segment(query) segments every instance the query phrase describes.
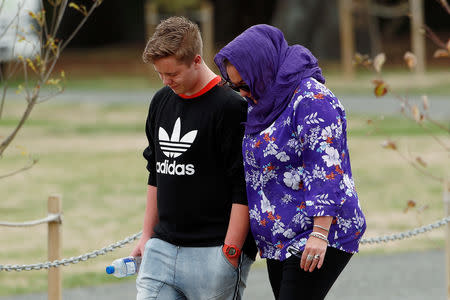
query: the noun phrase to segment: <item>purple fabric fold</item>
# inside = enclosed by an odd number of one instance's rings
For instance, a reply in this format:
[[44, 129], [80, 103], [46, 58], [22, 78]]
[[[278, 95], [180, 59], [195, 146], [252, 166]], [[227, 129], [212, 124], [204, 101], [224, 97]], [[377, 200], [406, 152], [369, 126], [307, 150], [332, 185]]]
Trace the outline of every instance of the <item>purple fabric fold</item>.
[[289, 46], [280, 30], [270, 25], [260, 24], [251, 27], [238, 36], [218, 52], [214, 59], [224, 79], [229, 80], [224, 63], [225, 58], [235, 67], [247, 85], [249, 85], [252, 96], [259, 101], [256, 105], [251, 100], [247, 99], [248, 104], [254, 107], [249, 111], [245, 125], [247, 134], [259, 132], [272, 124], [288, 105], [295, 90], [304, 78], [312, 77], [324, 84], [325, 80], [316, 59], [308, 49], [300, 45]]

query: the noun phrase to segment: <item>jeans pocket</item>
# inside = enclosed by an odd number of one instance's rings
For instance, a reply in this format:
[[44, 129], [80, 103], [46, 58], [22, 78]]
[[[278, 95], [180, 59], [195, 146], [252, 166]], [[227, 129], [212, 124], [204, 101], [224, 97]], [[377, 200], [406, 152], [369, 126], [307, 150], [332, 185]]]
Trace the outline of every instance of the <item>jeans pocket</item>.
[[229, 267], [235, 272], [237, 272], [238, 268], [235, 267], [228, 259], [223, 252], [222, 248], [224, 247], [220, 246], [219, 249], [219, 253], [220, 251], [219, 255], [224, 263]]

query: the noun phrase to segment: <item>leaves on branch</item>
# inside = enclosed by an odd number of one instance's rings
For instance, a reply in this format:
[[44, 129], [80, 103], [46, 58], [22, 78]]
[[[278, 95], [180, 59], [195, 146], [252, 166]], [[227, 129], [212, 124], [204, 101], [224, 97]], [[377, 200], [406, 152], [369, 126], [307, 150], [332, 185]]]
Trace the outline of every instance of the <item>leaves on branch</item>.
[[24, 86], [21, 84], [19, 84], [17, 89], [15, 93], [18, 95], [22, 93], [23, 92]]
[[363, 55], [359, 53], [357, 53], [354, 55], [353, 62], [355, 65], [361, 65], [365, 67], [369, 67], [372, 65], [372, 61], [369, 57], [368, 55]]
[[386, 57], [384, 53], [381, 53], [377, 55], [376, 56], [374, 59], [373, 66], [377, 73], [380, 73], [383, 66], [386, 60]]
[[416, 158], [416, 162], [420, 165], [425, 168], [426, 166], [427, 168], [427, 163], [419, 156], [417, 157]]
[[48, 0], [48, 1], [51, 5], [55, 7], [55, 6], [59, 6], [61, 4], [62, 0], [58, 0], [52, 1], [54, 0]]
[[45, 14], [45, 10], [42, 10], [36, 14], [34, 12], [30, 11], [29, 11], [28, 15], [38, 23], [40, 27], [43, 27], [45, 22], [46, 22]]
[[434, 53], [434, 58], [446, 58], [450, 57], [450, 39], [445, 43], [440, 40], [434, 34], [431, 30], [430, 28], [429, 31], [429, 35], [435, 39], [433, 40], [437, 40], [435, 43], [442, 48], [436, 50]]
[[411, 52], [407, 51], [404, 55], [404, 59], [409, 69], [411, 70], [415, 69], [415, 68], [417, 64], [417, 59], [415, 55]]
[[383, 148], [388, 149], [397, 150], [397, 146], [396, 143], [390, 140], [385, 140], [387, 141], [384, 141], [381, 145]]
[[384, 96], [387, 92], [388, 91], [387, 86], [383, 80], [373, 80], [373, 82], [375, 85], [374, 93], [376, 97], [380, 97]]
[[23, 146], [18, 145], [15, 147], [19, 150], [20, 150], [21, 155], [23, 156], [27, 156], [28, 154], [28, 150]]
[[417, 212], [418, 212], [420, 213], [429, 208], [429, 205], [425, 204], [427, 205], [423, 205], [417, 208]]
[[53, 36], [48, 36], [47, 39], [47, 43], [46, 41], [45, 47], [49, 47], [55, 56], [57, 55], [59, 49], [59, 45], [60, 40], [56, 38], [51, 37]]
[[425, 111], [429, 109], [429, 104], [428, 97], [427, 95], [423, 95], [422, 97], [422, 101], [423, 107]]
[[69, 5], [69, 7], [70, 7], [78, 11], [84, 15], [86, 18], [88, 15], [88, 11], [85, 5], [79, 5], [73, 2], [72, 1]]
[[411, 209], [415, 207], [416, 207], [416, 202], [413, 200], [409, 200], [407, 203], [407, 205], [405, 209], [404, 208], [404, 213], [406, 213]]
[[38, 72], [36, 68], [36, 67], [31, 59], [27, 58], [26, 60], [27, 64], [30, 68], [31, 69], [37, 74], [38, 74]]
[[441, 49], [439, 49], [435, 51], [433, 56], [435, 57], [433, 58], [445, 58], [450, 56], [449, 50]]
[[48, 85], [59, 85], [59, 84], [61, 80], [62, 79], [57, 79], [51, 78], [47, 80], [46, 83]]
[[415, 104], [411, 106], [411, 113], [414, 119], [417, 123], [420, 123], [423, 119], [423, 115], [421, 114], [419, 109], [417, 105]]

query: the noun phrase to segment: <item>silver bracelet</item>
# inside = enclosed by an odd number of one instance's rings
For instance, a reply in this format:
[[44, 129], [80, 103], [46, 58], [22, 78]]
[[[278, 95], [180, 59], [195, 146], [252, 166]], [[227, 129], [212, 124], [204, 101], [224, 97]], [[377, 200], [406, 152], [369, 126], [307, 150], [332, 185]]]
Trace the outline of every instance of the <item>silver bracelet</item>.
[[314, 224], [313, 227], [316, 227], [321, 229], [327, 232], [329, 232], [329, 229], [326, 228], [322, 226]]
[[327, 236], [319, 232], [314, 231], [311, 233], [315, 233], [313, 234], [318, 235], [325, 239], [327, 239]]
[[313, 232], [309, 235], [315, 237], [327, 242], [328, 244], [328, 240], [326, 236], [318, 232]]

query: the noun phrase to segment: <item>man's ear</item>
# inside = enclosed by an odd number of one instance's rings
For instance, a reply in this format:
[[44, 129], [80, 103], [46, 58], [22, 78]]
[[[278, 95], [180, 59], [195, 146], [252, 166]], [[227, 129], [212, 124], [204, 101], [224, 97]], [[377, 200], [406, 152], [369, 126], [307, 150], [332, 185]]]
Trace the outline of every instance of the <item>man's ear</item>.
[[194, 59], [194, 63], [197, 65], [200, 65], [202, 62], [202, 57], [200, 55], [196, 55]]

